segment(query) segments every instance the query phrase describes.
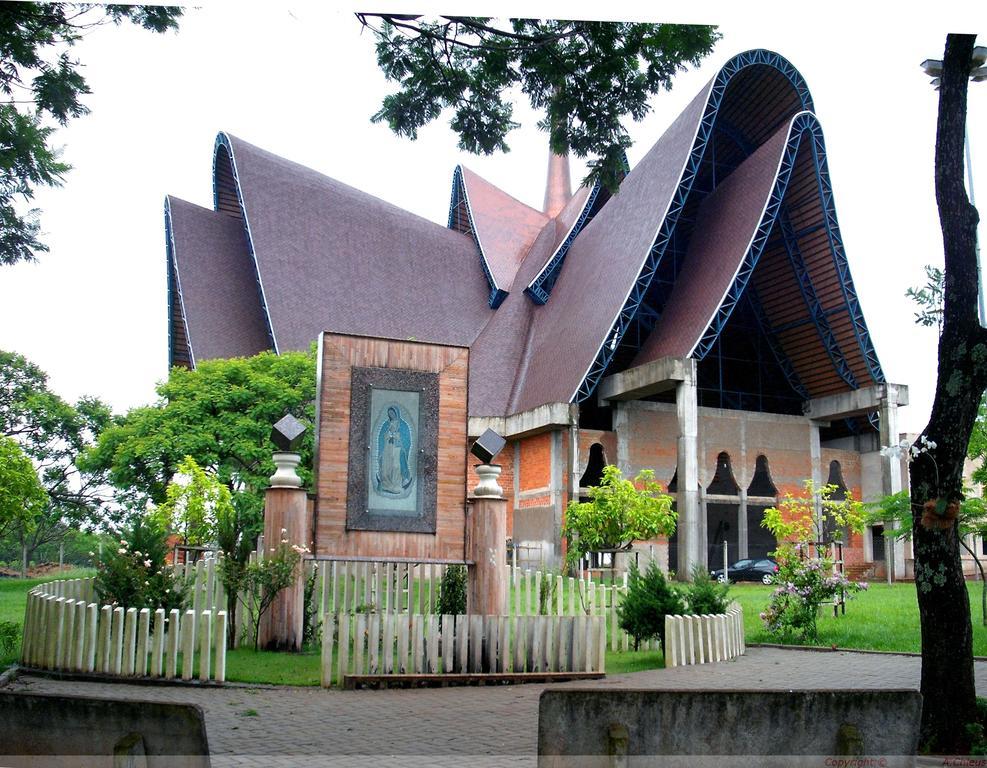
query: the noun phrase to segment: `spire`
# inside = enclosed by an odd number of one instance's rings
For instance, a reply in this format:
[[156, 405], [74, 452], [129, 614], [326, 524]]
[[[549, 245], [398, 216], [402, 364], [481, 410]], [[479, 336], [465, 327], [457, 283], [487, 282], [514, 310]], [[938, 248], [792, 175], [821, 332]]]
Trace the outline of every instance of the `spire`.
[[570, 172], [568, 155], [558, 155], [554, 153], [550, 153], [543, 210], [546, 215], [553, 218], [558, 215], [571, 198], [571, 189]]

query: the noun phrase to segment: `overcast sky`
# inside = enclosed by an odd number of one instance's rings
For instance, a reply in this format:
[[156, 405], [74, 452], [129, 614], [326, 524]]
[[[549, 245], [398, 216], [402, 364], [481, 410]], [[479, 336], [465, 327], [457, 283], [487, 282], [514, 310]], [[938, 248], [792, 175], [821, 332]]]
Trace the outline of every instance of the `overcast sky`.
[[[98, 29], [76, 48], [93, 94], [85, 100], [93, 112], [55, 135], [73, 169], [61, 189], [40, 191], [36, 199], [50, 252], [37, 263], [0, 268], [0, 348], [20, 352], [49, 372], [54, 389], [68, 399], [93, 393], [121, 411], [154, 400], [154, 384], [167, 376], [166, 271], [162, 209], [166, 193], [211, 207], [211, 154], [216, 133], [221, 129], [445, 225], [453, 168], [460, 162], [530, 205], [541, 208], [548, 139], [534, 127], [537, 116], [520, 107], [516, 114], [524, 126], [509, 137], [511, 153], [487, 158], [464, 155], [444, 120], [423, 130], [417, 142], [397, 138], [368, 120], [390, 88], [376, 68], [372, 40], [349, 12], [330, 10], [328, 3], [236, 3], [211, 3], [186, 13], [178, 34], [156, 35], [129, 27]], [[825, 134], [836, 207], [853, 276], [870, 331], [888, 379], [911, 387], [911, 405], [901, 411], [902, 430], [918, 431], [926, 424], [936, 372], [935, 331], [916, 327], [905, 289], [923, 282], [922, 264], [943, 262], [933, 183], [936, 95], [918, 66], [924, 58], [941, 58], [946, 32], [987, 30], [987, 12], [948, 2], [927, 7], [928, 18], [889, 17], [863, 3], [822, 3], [816, 13], [791, 12], [792, 3], [759, 3], [760, 12], [740, 12], [737, 4], [701, 2], [657, 17], [626, 3], [593, 4], [497, 3], [497, 15], [584, 16], [719, 24], [723, 38], [701, 67], [677, 77], [673, 91], [654, 98], [650, 117], [629, 125], [635, 144], [629, 154], [632, 167], [700, 88], [735, 53], [758, 46], [775, 50], [790, 60], [806, 78]], [[987, 83], [971, 85], [969, 117], [975, 186], [987, 202]], [[490, 5], [456, 2], [456, 12], [491, 13]], [[395, 10], [394, 4], [377, 3], [373, 10]]]

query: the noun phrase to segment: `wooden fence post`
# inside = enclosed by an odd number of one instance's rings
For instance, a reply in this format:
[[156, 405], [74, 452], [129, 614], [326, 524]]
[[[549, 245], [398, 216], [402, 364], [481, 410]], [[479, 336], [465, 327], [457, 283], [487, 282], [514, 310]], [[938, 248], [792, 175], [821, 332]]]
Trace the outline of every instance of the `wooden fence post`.
[[331, 685], [334, 638], [334, 615], [326, 612], [323, 616], [322, 646], [321, 653], [321, 686], [328, 689]]
[[221, 683], [225, 682], [226, 653], [226, 644], [227, 612], [224, 610], [220, 610], [216, 613], [215, 648], [215, 669], [214, 678], [217, 683]]
[[193, 664], [195, 649], [195, 632], [197, 628], [197, 618], [194, 608], [186, 611], [183, 619], [181, 623], [182, 641], [182, 680], [191, 680], [193, 676]]
[[197, 624], [200, 636], [199, 641], [199, 677], [200, 681], [209, 681], [211, 671], [212, 627], [212, 611], [208, 610], [203, 610], [200, 615]]
[[138, 676], [146, 676], [148, 668], [148, 649], [150, 625], [150, 610], [147, 608], [142, 608], [139, 613], [138, 618], [138, 622], [136, 652], [136, 661], [134, 669], [134, 674]]
[[180, 634], [181, 626], [180, 611], [177, 609], [172, 609], [169, 614], [168, 625], [168, 648], [166, 674], [166, 678], [175, 678], [178, 673], [177, 663], [180, 644]]

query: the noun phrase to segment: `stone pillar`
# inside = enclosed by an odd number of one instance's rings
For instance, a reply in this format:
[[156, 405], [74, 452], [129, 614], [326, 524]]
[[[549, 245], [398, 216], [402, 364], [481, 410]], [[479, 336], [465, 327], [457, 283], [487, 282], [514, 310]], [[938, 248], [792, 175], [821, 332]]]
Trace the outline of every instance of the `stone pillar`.
[[[886, 383], [884, 396], [879, 400], [880, 434], [880, 446], [893, 446], [899, 442], [898, 409], [898, 389], [896, 385]], [[894, 456], [881, 456], [882, 491], [883, 495], [891, 495], [902, 490], [901, 460]], [[905, 575], [904, 543], [899, 540], [886, 540], [886, 550], [889, 562], [889, 573], [893, 572], [895, 579], [902, 579]]]
[[[277, 469], [265, 494], [264, 531], [264, 557], [269, 556], [285, 539], [291, 545], [307, 547], [311, 539], [311, 524], [308, 513], [307, 493], [301, 486], [301, 481], [295, 471], [300, 459], [298, 454], [286, 452], [274, 453], [274, 459]], [[300, 651], [302, 647], [304, 628], [304, 574], [300, 563], [295, 582], [277, 596], [261, 621], [259, 642], [261, 647]]]
[[475, 615], [502, 615], [506, 613], [507, 601], [507, 589], [505, 561], [506, 523], [506, 501], [497, 480], [502, 468], [498, 465], [482, 464], [475, 467], [480, 482], [474, 490], [471, 500], [471, 555], [474, 565], [469, 569], [468, 612]]
[[689, 361], [691, 368], [687, 378], [676, 385], [676, 407], [678, 423], [677, 454], [677, 479], [678, 543], [679, 559], [677, 571], [679, 578], [688, 578], [694, 563], [705, 563], [705, 547], [701, 541], [703, 528], [700, 516], [700, 503], [698, 483], [698, 409], [695, 361]]

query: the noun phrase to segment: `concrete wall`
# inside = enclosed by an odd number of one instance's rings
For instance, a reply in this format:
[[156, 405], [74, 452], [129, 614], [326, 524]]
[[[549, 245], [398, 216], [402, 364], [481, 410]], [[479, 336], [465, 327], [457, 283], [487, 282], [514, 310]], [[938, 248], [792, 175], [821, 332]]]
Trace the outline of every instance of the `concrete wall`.
[[[912, 766], [917, 747], [922, 697], [917, 691], [900, 690], [784, 691], [690, 691], [547, 689], [540, 698], [538, 736], [538, 768], [576, 765], [585, 768], [619, 765], [665, 765], [714, 766], [748, 764], [764, 765], [849, 766], [837, 761], [843, 756], [873, 757], [875, 762], [857, 762], [853, 765]], [[655, 756], [710, 756], [705, 760], [695, 757], [684, 760], [656, 760]], [[733, 761], [722, 756], [738, 756]]]
[[[5, 692], [0, 692], [0, 764], [7, 766], [35, 766], [55, 764], [61, 767], [113, 768], [117, 765], [145, 765], [149, 768], [207, 768], [211, 764], [202, 709], [196, 705]], [[113, 761], [115, 753], [133, 756], [133, 763]], [[38, 756], [60, 756], [57, 760], [39, 760]]]

